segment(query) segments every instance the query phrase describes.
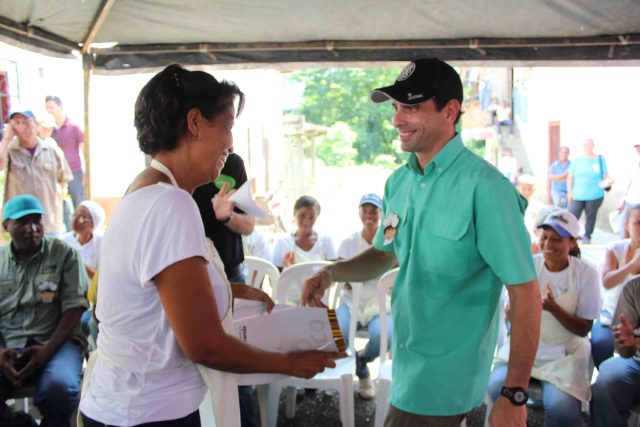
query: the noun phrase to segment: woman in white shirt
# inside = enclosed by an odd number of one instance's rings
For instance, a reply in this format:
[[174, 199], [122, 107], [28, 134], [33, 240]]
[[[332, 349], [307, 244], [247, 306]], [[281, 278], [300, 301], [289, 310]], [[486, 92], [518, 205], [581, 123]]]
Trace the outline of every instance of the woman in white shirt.
[[[590, 386], [590, 344], [587, 336], [600, 309], [599, 279], [596, 269], [579, 259], [580, 253], [577, 243], [579, 232], [578, 220], [569, 212], [565, 210], [550, 215], [541, 226], [540, 245], [543, 253], [533, 256], [541, 289], [543, 309], [541, 322], [540, 339], [531, 377], [541, 383], [543, 394], [543, 404], [546, 418], [545, 425], [549, 427], [579, 425], [581, 418], [581, 401], [588, 401], [591, 395]], [[489, 394], [494, 403], [499, 397], [506, 378], [510, 344], [508, 340], [499, 350], [489, 384]]]
[[281, 270], [296, 263], [308, 261], [322, 260], [335, 261], [338, 257], [333, 240], [328, 236], [319, 235], [313, 228], [321, 210], [320, 204], [315, 198], [305, 195], [296, 200], [294, 207], [294, 217], [297, 225], [297, 229], [293, 234], [284, 236], [280, 238], [276, 241], [273, 253], [273, 263]]
[[198, 209], [190, 194], [196, 187], [217, 177], [232, 147], [232, 129], [236, 115], [235, 101], [241, 111], [244, 96], [237, 86], [227, 82], [219, 82], [206, 72], [185, 70], [178, 65], [171, 65], [151, 79], [142, 90], [136, 102], [134, 119], [141, 151], [153, 157], [151, 164], [134, 179], [113, 216], [103, 239], [96, 314], [100, 322], [97, 354], [87, 368], [80, 407], [85, 427], [109, 425], [126, 426], [201, 426], [198, 409], [207, 389], [197, 364], [229, 372], [269, 372], [309, 377], [334, 364], [335, 353], [315, 351], [292, 353], [267, 352], [251, 346], [225, 333], [224, 326], [229, 317], [232, 296], [266, 301], [268, 310], [273, 303], [263, 292], [247, 286], [229, 287], [220, 266], [214, 263]]
[[86, 269], [88, 276], [92, 278], [99, 265], [101, 240], [102, 236], [97, 232], [104, 221], [105, 217], [105, 211], [98, 203], [86, 200], [80, 203], [76, 209], [72, 223], [73, 230], [62, 235], [61, 239], [79, 251]]
[[599, 367], [603, 361], [613, 356], [614, 348], [614, 339], [610, 328], [612, 317], [619, 299], [623, 286], [626, 282], [640, 273], [640, 204], [629, 206], [626, 210], [624, 222], [624, 229], [629, 238], [619, 241], [613, 242], [608, 245], [602, 267], [603, 303], [602, 310], [591, 331], [592, 354], [595, 366]]

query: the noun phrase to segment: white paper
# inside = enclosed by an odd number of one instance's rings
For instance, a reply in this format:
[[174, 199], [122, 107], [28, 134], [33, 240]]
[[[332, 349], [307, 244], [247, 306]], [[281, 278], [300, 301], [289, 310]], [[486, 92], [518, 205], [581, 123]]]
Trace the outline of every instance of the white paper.
[[244, 211], [248, 215], [256, 217], [266, 217], [269, 215], [264, 211], [256, 204], [251, 195], [250, 186], [249, 181], [246, 181], [241, 187], [237, 189], [235, 193], [228, 198], [235, 203], [235, 206]]
[[245, 316], [248, 310], [234, 310], [233, 323], [233, 334], [241, 340], [266, 350], [284, 352], [310, 350], [338, 351], [329, 319], [327, 310], [323, 308], [279, 305], [275, 307], [271, 313], [257, 314]]

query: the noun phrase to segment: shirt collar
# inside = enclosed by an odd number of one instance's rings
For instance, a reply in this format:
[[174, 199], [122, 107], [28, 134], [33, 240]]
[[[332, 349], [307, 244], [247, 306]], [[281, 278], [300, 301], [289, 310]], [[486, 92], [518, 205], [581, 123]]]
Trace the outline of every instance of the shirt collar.
[[[455, 160], [465, 147], [459, 133], [456, 133], [454, 137], [447, 142], [447, 143], [425, 168], [425, 172], [429, 169], [437, 168], [439, 172], [444, 172]], [[424, 174], [420, 170], [420, 169], [417, 157], [415, 153], [411, 153], [407, 166], [411, 171], [420, 175]]]
[[[40, 256], [44, 253], [45, 247], [45, 240], [46, 236], [43, 236], [43, 237], [39, 251], [38, 251], [26, 262], [28, 263], [32, 261], [34, 259]], [[20, 262], [15, 253], [15, 251], [12, 242], [10, 242], [9, 245], [10, 250], [9, 251], [11, 260], [16, 264]]]
[[61, 126], [58, 128], [56, 129], [61, 129], [66, 126], [68, 125], [69, 121], [68, 117], [65, 117], [65, 118]]

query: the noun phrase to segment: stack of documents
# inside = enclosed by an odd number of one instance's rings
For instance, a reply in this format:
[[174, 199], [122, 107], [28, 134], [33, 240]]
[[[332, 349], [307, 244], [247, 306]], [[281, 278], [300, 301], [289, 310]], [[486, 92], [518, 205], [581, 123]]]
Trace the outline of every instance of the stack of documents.
[[264, 312], [263, 304], [250, 301], [236, 300], [233, 315], [233, 334], [243, 341], [266, 350], [286, 352], [308, 350], [344, 351], [346, 347], [334, 310], [322, 308], [282, 305], [276, 305], [271, 313]]

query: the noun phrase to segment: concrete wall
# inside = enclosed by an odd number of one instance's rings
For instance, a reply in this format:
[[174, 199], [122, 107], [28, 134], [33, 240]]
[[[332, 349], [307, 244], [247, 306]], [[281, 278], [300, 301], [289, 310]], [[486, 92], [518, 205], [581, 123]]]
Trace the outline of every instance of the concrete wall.
[[[515, 69], [516, 85], [520, 84], [526, 88], [528, 121], [518, 121], [520, 131], [534, 174], [539, 181], [539, 188], [544, 190], [548, 163], [548, 126], [551, 121], [560, 121], [561, 144], [571, 147], [571, 159], [582, 154], [582, 141], [587, 137], [593, 138], [596, 145], [596, 152], [602, 154], [606, 159], [610, 174], [616, 181], [613, 190], [607, 194], [599, 215], [599, 226], [606, 227], [606, 214], [617, 205], [619, 198], [626, 188], [626, 184], [631, 168], [637, 167], [640, 160], [632, 147], [640, 141], [640, 122], [638, 118], [638, 101], [640, 97], [640, 67], [564, 68], [563, 67], [546, 68]], [[541, 196], [538, 190], [537, 197]]]

